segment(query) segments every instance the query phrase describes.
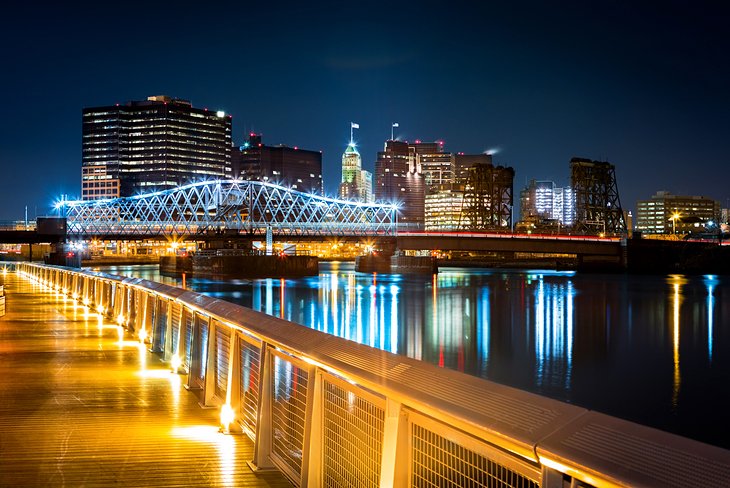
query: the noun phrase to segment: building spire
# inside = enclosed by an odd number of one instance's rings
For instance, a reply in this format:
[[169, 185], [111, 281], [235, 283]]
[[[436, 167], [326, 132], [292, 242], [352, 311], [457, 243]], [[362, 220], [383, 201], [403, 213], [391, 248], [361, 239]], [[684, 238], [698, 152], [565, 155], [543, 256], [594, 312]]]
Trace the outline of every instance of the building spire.
[[353, 130], [355, 129], [359, 129], [360, 127], [358, 123], [351, 122], [351, 133], [350, 142], [349, 144], [353, 146], [355, 145], [354, 143]]

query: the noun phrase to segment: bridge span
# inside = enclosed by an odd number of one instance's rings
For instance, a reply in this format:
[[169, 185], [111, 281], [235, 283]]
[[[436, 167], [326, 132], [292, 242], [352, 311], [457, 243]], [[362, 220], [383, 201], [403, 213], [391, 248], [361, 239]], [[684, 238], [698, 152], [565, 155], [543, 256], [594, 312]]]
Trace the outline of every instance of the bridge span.
[[406, 232], [397, 233], [397, 247], [401, 250], [431, 250], [516, 252], [527, 253], [556, 253], [599, 256], [620, 256], [622, 252], [622, 242], [620, 238], [612, 237], [524, 234], [477, 232]]
[[260, 236], [268, 234], [290, 238], [328, 236], [383, 236], [394, 235], [397, 221], [397, 206], [392, 205], [346, 201], [303, 192], [265, 182], [242, 180], [217, 180], [193, 183], [164, 191], [123, 198], [87, 201], [61, 201], [55, 206], [61, 215], [67, 218], [69, 237], [78, 239], [110, 237], [132, 239], [143, 239], [173, 237], [182, 239], [210, 234]]
[[[49, 266], [22, 264], [17, 267], [21, 276], [36, 281], [60, 297], [68, 296], [79, 303], [85, 314], [98, 314], [101, 320], [113, 320], [178, 372], [201, 404], [219, 410], [222, 434], [242, 432], [255, 442], [249, 465], [258, 470], [277, 469], [299, 487], [423, 487], [427, 486], [536, 488], [624, 486], [725, 486], [730, 478], [730, 452], [574, 406], [362, 345], [200, 294], [143, 280]], [[104, 370], [94, 373], [103, 382]]]

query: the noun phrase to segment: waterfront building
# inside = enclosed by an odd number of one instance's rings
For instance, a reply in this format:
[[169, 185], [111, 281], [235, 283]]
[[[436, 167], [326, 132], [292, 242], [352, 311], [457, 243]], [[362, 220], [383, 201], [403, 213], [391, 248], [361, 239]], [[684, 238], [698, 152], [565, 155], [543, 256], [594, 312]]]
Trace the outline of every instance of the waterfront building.
[[322, 152], [281, 145], [270, 146], [263, 144], [261, 135], [251, 132], [247, 141], [233, 151], [233, 176], [238, 179], [267, 182], [277, 184], [308, 193], [323, 194], [322, 173]]
[[462, 212], [464, 201], [464, 190], [463, 185], [450, 185], [443, 185], [434, 191], [428, 192], [425, 197], [424, 208], [424, 229], [427, 231], [438, 231], [442, 230], [447, 231], [459, 230], [461, 228], [467, 229], [471, 227], [470, 223], [467, 216], [462, 217]]
[[575, 202], [575, 192], [569, 187], [558, 188], [552, 180], [533, 180], [520, 192], [521, 211], [520, 220], [524, 222], [533, 222], [536, 226], [545, 225], [551, 226], [556, 225], [565, 227], [574, 225], [576, 215]]
[[[375, 165], [375, 197], [377, 201], [395, 201], [400, 203], [399, 224], [412, 224], [417, 227], [424, 226], [427, 219], [429, 228], [453, 228], [454, 218], [442, 213], [442, 205], [454, 198], [460, 199], [458, 212], [462, 212], [465, 190], [470, 189], [467, 209], [474, 218], [476, 207], [493, 209], [498, 213], [489, 217], [498, 228], [504, 219], [504, 205], [511, 214], [512, 202], [512, 180], [505, 186], [505, 172], [494, 168], [492, 164], [492, 156], [487, 154], [467, 155], [463, 153], [444, 153], [444, 141], [430, 142], [416, 141], [412, 143], [405, 141], [390, 140], [385, 143], [384, 151], [379, 152]], [[488, 168], [490, 183], [482, 181], [469, 183], [469, 178], [486, 175], [484, 171], [475, 172], [474, 168]], [[458, 219], [464, 229], [464, 222], [481, 221], [483, 211], [477, 220], [463, 215]], [[427, 197], [429, 201], [429, 211], [425, 209]], [[456, 209], [447, 213], [455, 215]]]
[[362, 161], [359, 153], [353, 140], [351, 140], [342, 156], [342, 174], [341, 183], [339, 189], [339, 197], [346, 200], [354, 200], [364, 202], [373, 202], [372, 177], [372, 173], [362, 169]]
[[82, 199], [112, 198], [168, 189], [193, 181], [231, 177], [231, 116], [221, 112], [193, 107], [189, 101], [162, 96], [151, 96], [146, 100], [108, 106], [84, 108], [82, 112]]
[[412, 145], [403, 141], [389, 140], [385, 142], [384, 150], [379, 152], [375, 165], [375, 186], [374, 190], [375, 200], [381, 202], [393, 202], [399, 204], [398, 220], [400, 224], [408, 225], [414, 228], [419, 228], [423, 226], [424, 214], [424, 179], [418, 170], [416, 156], [419, 149], [427, 149], [420, 147], [420, 141]]
[[710, 222], [717, 224], [718, 219], [721, 219], [721, 207], [719, 202], [705, 196], [686, 196], [674, 195], [667, 191], [659, 191], [649, 199], [637, 202], [636, 222], [637, 220], [636, 230], [646, 234], [685, 234], [693, 232], [703, 231]]

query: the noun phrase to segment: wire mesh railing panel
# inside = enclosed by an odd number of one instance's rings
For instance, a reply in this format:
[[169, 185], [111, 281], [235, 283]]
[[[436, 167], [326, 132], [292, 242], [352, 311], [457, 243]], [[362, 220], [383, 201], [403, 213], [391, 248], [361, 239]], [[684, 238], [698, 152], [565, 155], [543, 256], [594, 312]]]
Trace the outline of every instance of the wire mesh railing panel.
[[253, 439], [255, 437], [259, 399], [260, 344], [256, 345], [239, 336], [238, 339], [239, 343], [240, 377], [240, 417], [243, 427]]
[[306, 416], [306, 406], [308, 382], [308, 375], [307, 371], [283, 356], [273, 353], [271, 362], [272, 372], [272, 395], [272, 460], [293, 479], [301, 479], [303, 445]]
[[152, 343], [154, 352], [160, 352], [164, 351], [167, 331], [167, 324], [169, 309], [170, 308], [168, 300], [160, 298], [157, 301], [153, 328], [152, 332], [153, 336]]
[[[192, 311], [192, 319], [190, 349], [188, 353], [189, 363], [189, 386], [202, 389], [205, 388], [207, 367], [208, 349], [208, 343], [209, 317], [197, 313]], [[186, 331], [186, 337], [188, 336]]]
[[178, 355], [178, 358], [181, 358], [181, 353], [179, 350], [182, 315], [182, 307], [178, 302], [173, 302], [171, 308], [171, 339], [170, 337], [171, 345], [171, 353], [174, 355]]
[[193, 359], [193, 336], [194, 312], [184, 306], [182, 314], [182, 321], [181, 326], [184, 331], [182, 335], [184, 336], [184, 342], [180, 345], [183, 349], [180, 354], [180, 357], [182, 361], [183, 367], [189, 371], [191, 367]]
[[323, 443], [322, 447], [323, 469], [322, 477], [324, 486], [333, 488], [344, 487], [363, 488], [379, 486], [383, 443], [384, 421], [385, 414], [383, 402], [375, 403], [358, 394], [354, 389], [340, 384], [325, 380], [323, 384]]
[[215, 321], [215, 363], [215, 396], [222, 400], [225, 400], [227, 391], [229, 366], [230, 344], [230, 329], [221, 324], [222, 323]]
[[539, 488], [539, 483], [515, 471], [453, 441], [417, 424], [411, 424], [411, 486], [421, 488]]

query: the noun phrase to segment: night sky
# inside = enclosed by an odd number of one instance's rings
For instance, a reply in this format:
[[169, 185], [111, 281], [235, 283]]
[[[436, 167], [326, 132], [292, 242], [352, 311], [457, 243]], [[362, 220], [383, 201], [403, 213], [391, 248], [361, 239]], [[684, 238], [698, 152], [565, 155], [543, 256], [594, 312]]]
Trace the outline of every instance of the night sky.
[[550, 179], [563, 186], [569, 183], [569, 159], [575, 155], [615, 163], [622, 205], [629, 209], [658, 190], [712, 197], [728, 207], [730, 138], [730, 12], [727, 2], [639, 2], [629, 1], [451, 2], [384, 2], [102, 2], [70, 8], [71, 2], [14, 2], [1, 8], [0, 29], [2, 116], [0, 120], [0, 219], [21, 219], [27, 204], [30, 216], [47, 214], [49, 205], [59, 194], [80, 195], [81, 108], [105, 105], [162, 94], [191, 100], [194, 105], [233, 114], [234, 141], [240, 143], [250, 130], [262, 133], [266, 144], [282, 144], [323, 151], [325, 190], [332, 195], [340, 182], [340, 158], [348, 140], [351, 120], [362, 127], [355, 134], [365, 169], [373, 170], [376, 153], [390, 135], [391, 122], [401, 124], [395, 135], [407, 140], [444, 140], [448, 151], [475, 153], [499, 147], [494, 163], [515, 167], [515, 197], [529, 179]]

